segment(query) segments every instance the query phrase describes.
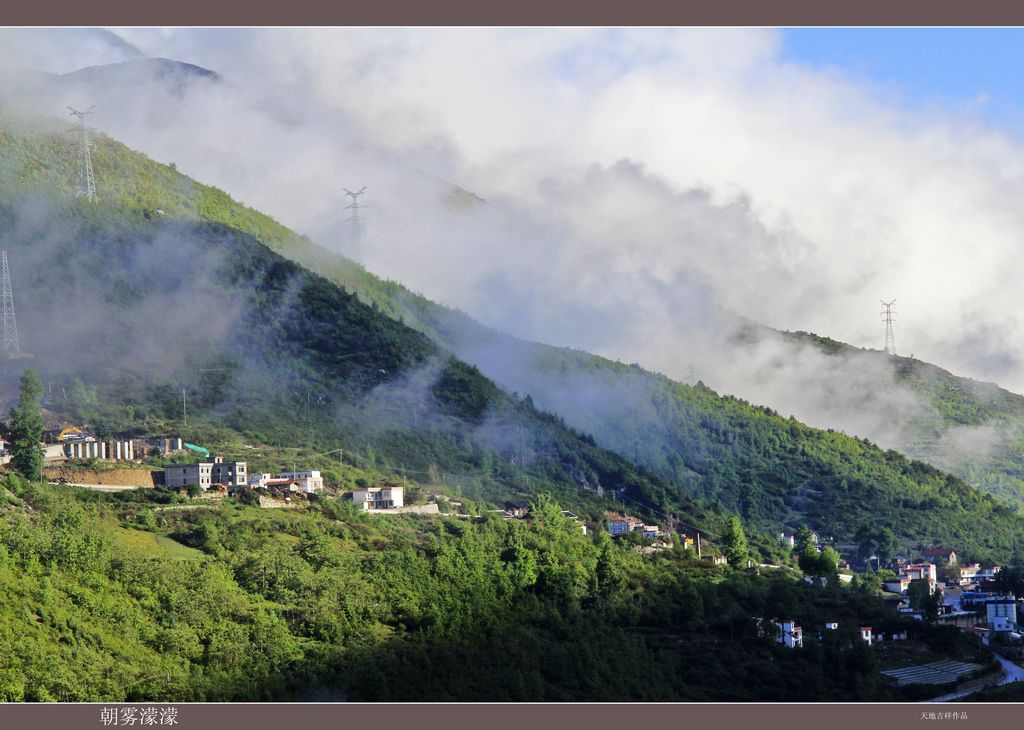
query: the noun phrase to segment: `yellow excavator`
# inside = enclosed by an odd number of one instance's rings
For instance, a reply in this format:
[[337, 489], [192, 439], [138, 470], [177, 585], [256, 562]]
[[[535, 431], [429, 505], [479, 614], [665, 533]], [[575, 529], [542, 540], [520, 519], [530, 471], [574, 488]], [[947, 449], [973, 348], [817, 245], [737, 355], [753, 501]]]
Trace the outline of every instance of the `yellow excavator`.
[[75, 426], [68, 426], [61, 431], [57, 438], [57, 443], [62, 443], [69, 440], [85, 440], [95, 438]]

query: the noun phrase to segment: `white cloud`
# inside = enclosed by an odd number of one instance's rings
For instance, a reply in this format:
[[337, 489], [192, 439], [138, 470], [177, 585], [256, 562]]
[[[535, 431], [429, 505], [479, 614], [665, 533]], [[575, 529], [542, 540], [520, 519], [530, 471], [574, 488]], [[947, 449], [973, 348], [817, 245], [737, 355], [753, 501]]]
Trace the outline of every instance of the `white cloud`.
[[[782, 60], [779, 34], [769, 30], [191, 29], [158, 32], [118, 30], [147, 53], [204, 65], [225, 75], [233, 87], [196, 91], [154, 120], [143, 95], [134, 114], [96, 116], [97, 125], [202, 180], [212, 182], [330, 246], [345, 237], [342, 187], [368, 185], [370, 268], [522, 336], [591, 349], [683, 377], [686, 364], [701, 360], [709, 383], [800, 415], [800, 366], [784, 372], [792, 380], [765, 387], [763, 377], [707, 354], [719, 306], [774, 326], [816, 332], [870, 347], [882, 346], [878, 300], [897, 299], [897, 349], [955, 370], [1024, 391], [1023, 349], [1017, 313], [1022, 307], [1022, 145], [957, 109], [909, 110], [892, 102], [893, 91]], [[456, 213], [437, 205], [438, 188], [414, 169], [452, 180], [488, 199], [485, 209]]]

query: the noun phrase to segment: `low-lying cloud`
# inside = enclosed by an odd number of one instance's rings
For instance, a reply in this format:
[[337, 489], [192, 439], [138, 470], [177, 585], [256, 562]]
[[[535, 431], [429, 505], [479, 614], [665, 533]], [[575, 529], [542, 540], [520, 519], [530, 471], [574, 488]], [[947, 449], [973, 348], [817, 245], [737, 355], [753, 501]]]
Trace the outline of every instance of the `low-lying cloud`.
[[[881, 348], [878, 300], [897, 299], [897, 350], [965, 374], [1024, 391], [1020, 290], [1024, 149], [1019, 141], [977, 120], [968, 109], [908, 110], [891, 102], [888, 90], [784, 59], [780, 34], [769, 30], [210, 29], [124, 30], [117, 34], [144, 53], [199, 64], [221, 75], [176, 86], [142, 78], [130, 89], [63, 82], [58, 99], [74, 106], [98, 104], [93, 119], [98, 128], [267, 212], [331, 249], [353, 250], [342, 188], [368, 187], [362, 258], [370, 269], [520, 337], [582, 348], [684, 379], [693, 367], [707, 384], [819, 425], [831, 425], [887, 443], [896, 439], [886, 414], [895, 402], [926, 419], [929, 407], [891, 383], [891, 374], [870, 358], [840, 364], [806, 348], [773, 343], [737, 351], [731, 343], [742, 316], [782, 329], [813, 331], [862, 346]], [[63, 72], [96, 61], [102, 53], [70, 44], [45, 70]], [[448, 180], [483, 197], [487, 203], [452, 206]]]

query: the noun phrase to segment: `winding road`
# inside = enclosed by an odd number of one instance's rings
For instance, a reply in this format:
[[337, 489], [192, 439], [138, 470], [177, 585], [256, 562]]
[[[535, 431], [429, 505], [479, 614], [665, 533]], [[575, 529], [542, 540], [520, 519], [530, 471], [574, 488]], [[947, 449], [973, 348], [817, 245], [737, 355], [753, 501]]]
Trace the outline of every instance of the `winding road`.
[[[1000, 686], [1024, 680], [1024, 668], [995, 652], [992, 652], [1001, 665], [1003, 670], [1003, 676], [996, 684]], [[952, 693], [927, 700], [927, 702], [947, 702], [967, 697], [979, 691], [984, 688], [981, 687], [965, 691]], [[988, 646], [988, 636], [987, 634], [982, 637], [982, 643]]]

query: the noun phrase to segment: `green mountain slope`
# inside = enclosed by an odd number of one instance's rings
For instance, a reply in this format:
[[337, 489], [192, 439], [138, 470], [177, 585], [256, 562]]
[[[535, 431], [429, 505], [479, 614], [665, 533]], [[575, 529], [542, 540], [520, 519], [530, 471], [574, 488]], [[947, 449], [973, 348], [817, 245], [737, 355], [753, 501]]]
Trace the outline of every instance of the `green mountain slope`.
[[[948, 657], [988, 660], [975, 642], [962, 642], [953, 627], [932, 627], [890, 616], [880, 597], [861, 587], [813, 588], [785, 570], [761, 576], [687, 560], [680, 550], [647, 556], [606, 536], [586, 537], [548, 500], [537, 500], [532, 520], [440, 520], [415, 516], [369, 517], [345, 503], [323, 500], [308, 510], [263, 510], [234, 503], [190, 505], [175, 495], [150, 489], [116, 495], [31, 485], [10, 477], [0, 488], [0, 701], [452, 701], [911, 700], [921, 698], [891, 685], [876, 671], [878, 658], [855, 634], [861, 624], [880, 630], [910, 630]], [[757, 618], [793, 617], [807, 627], [806, 649], [798, 652], [776, 645], [773, 624], [761, 631]], [[137, 538], [173, 537], [193, 547], [176, 560], [155, 553]], [[810, 628], [838, 620], [841, 628], [817, 642]], [[151, 519], [150, 533], [130, 528], [143, 513]]]
[[6, 402], [14, 400], [16, 374], [30, 363], [49, 384], [45, 405], [59, 416], [91, 423], [102, 431], [178, 431], [184, 435], [223, 426], [257, 444], [307, 447], [311, 453], [345, 448], [349, 462], [392, 474], [437, 474], [468, 496], [494, 500], [546, 490], [559, 495], [563, 503], [597, 519], [614, 501], [603, 490], [617, 490], [635, 504], [667, 507], [689, 524], [705, 523], [705, 509], [680, 496], [664, 479], [641, 471], [523, 399], [510, 395], [417, 331], [363, 303], [342, 288], [269, 250], [256, 235], [280, 245], [293, 236], [269, 219], [234, 203], [224, 193], [202, 186], [107, 139], [97, 140], [94, 158], [112, 181], [94, 204], [66, 194], [75, 168], [62, 139], [8, 122], [0, 141], [0, 239], [15, 273], [21, 340], [34, 359], [7, 361], [1, 376]]
[[[21, 265], [20, 294], [39, 364], [57, 363], [53, 376], [77, 375], [100, 388], [101, 399], [145, 422], [174, 419], [183, 387], [211, 421], [279, 444], [304, 438], [325, 448], [341, 442], [385, 456], [393, 467], [429, 468], [473, 476], [480, 494], [546, 488], [601, 504], [598, 488], [698, 523], [715, 504], [742, 514], [750, 524], [769, 530], [808, 522], [822, 533], [848, 540], [862, 530], [889, 525], [906, 543], [951, 543], [968, 557], [1006, 560], [1021, 541], [1020, 521], [1010, 508], [936, 469], [839, 433], [815, 430], [751, 404], [582, 353], [526, 343], [492, 332], [375, 277], [280, 226], [273, 220], [101, 136], [93, 157], [101, 192], [97, 204], [71, 199], [76, 162], [58, 128], [10, 121], [0, 136], [4, 245]], [[316, 276], [273, 253], [277, 251], [322, 274]], [[638, 470], [625, 459], [636, 455], [646, 468]], [[531, 394], [523, 400], [507, 391]]]
[[[944, 369], [912, 357], [887, 355], [880, 351], [860, 349], [816, 335], [800, 332], [781, 334], [796, 346], [815, 348], [837, 363], [832, 385], [837, 390], [847, 387], [861, 393], [866, 386], [849, 373], [854, 368], [866, 368], [879, 376], [870, 383], [876, 408], [886, 422], [885, 433], [878, 438], [896, 450], [950, 472], [986, 492], [1004, 497], [1018, 506], [1024, 504], [1024, 397], [993, 384], [957, 376]], [[765, 335], [762, 331], [748, 335], [753, 339]]]

